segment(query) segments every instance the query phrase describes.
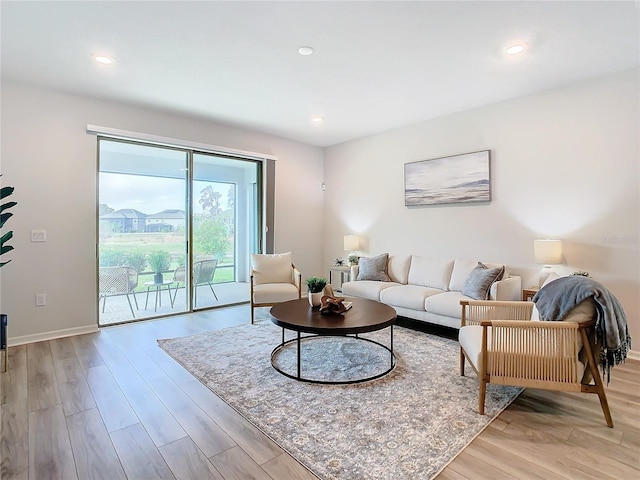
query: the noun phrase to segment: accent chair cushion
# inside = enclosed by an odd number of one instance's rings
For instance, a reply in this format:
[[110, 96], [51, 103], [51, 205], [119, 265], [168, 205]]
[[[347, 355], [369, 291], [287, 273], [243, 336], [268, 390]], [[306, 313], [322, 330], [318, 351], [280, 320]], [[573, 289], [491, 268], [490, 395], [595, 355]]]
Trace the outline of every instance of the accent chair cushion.
[[502, 279], [505, 270], [504, 266], [496, 268], [489, 268], [480, 262], [478, 262], [477, 266], [471, 271], [466, 280], [462, 291], [463, 295], [470, 297], [477, 300], [487, 300], [489, 297], [489, 291], [492, 284], [496, 281]]
[[273, 283], [292, 283], [292, 265], [291, 252], [279, 254], [251, 254], [252, 269], [254, 278], [254, 285], [268, 284]]
[[359, 261], [359, 271], [357, 280], [390, 281], [391, 280], [387, 273], [388, 254], [386, 253], [373, 257], [361, 257]]
[[296, 285], [289, 283], [272, 283], [270, 284], [263, 284], [254, 286], [253, 297], [253, 302], [257, 304], [264, 303], [269, 303], [273, 304], [298, 299], [299, 295]]

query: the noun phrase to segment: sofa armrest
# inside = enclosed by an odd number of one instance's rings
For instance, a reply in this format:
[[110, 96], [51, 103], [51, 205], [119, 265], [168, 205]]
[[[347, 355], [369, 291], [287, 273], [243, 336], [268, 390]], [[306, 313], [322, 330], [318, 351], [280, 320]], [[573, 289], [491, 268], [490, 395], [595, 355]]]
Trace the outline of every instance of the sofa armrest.
[[356, 281], [358, 276], [359, 270], [359, 265], [355, 264], [357, 265], [351, 265], [350, 270], [349, 282], [350, 281]]
[[522, 299], [521, 277], [517, 276], [513, 276], [499, 281], [492, 284], [489, 297], [490, 300], [509, 301], [518, 301]]

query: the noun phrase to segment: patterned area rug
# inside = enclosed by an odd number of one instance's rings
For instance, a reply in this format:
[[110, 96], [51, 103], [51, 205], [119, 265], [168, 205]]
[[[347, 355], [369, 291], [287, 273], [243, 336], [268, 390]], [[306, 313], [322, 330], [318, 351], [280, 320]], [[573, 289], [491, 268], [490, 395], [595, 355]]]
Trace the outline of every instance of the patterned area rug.
[[[214, 392], [321, 479], [363, 479], [431, 479], [449, 463], [471, 440], [517, 397], [521, 388], [488, 385], [485, 417], [477, 414], [477, 381], [473, 372], [462, 378], [458, 373], [458, 345], [455, 341], [400, 327], [394, 327], [394, 349], [397, 359], [397, 367], [386, 376], [372, 381], [350, 385], [322, 385], [300, 382], [286, 377], [275, 371], [270, 362], [271, 350], [281, 342], [281, 329], [268, 321], [247, 325], [185, 337], [158, 341], [161, 347]], [[336, 375], [367, 375], [377, 368], [388, 369], [389, 353], [372, 343], [334, 337], [330, 339], [304, 341], [302, 351], [302, 376], [320, 375], [322, 379]], [[287, 348], [277, 359], [284, 371], [295, 370], [295, 348]], [[363, 336], [389, 345], [389, 329]]]

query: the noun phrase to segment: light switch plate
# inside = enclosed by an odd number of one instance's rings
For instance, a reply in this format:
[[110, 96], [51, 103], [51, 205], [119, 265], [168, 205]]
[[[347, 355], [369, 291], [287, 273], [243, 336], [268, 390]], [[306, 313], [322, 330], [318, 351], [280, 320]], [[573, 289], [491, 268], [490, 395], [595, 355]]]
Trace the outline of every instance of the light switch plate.
[[45, 230], [31, 230], [31, 242], [46, 242], [47, 231]]

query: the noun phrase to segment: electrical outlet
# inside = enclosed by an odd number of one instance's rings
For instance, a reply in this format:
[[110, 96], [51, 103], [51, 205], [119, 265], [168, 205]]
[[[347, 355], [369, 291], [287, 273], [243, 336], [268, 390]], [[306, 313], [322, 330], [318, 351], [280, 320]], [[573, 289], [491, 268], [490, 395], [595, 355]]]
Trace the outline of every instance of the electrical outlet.
[[45, 306], [46, 304], [46, 294], [44, 293], [37, 293], [39, 294], [35, 294], [35, 305], [38, 306]]
[[46, 230], [31, 230], [31, 242], [46, 242], [46, 238], [47, 232]]

